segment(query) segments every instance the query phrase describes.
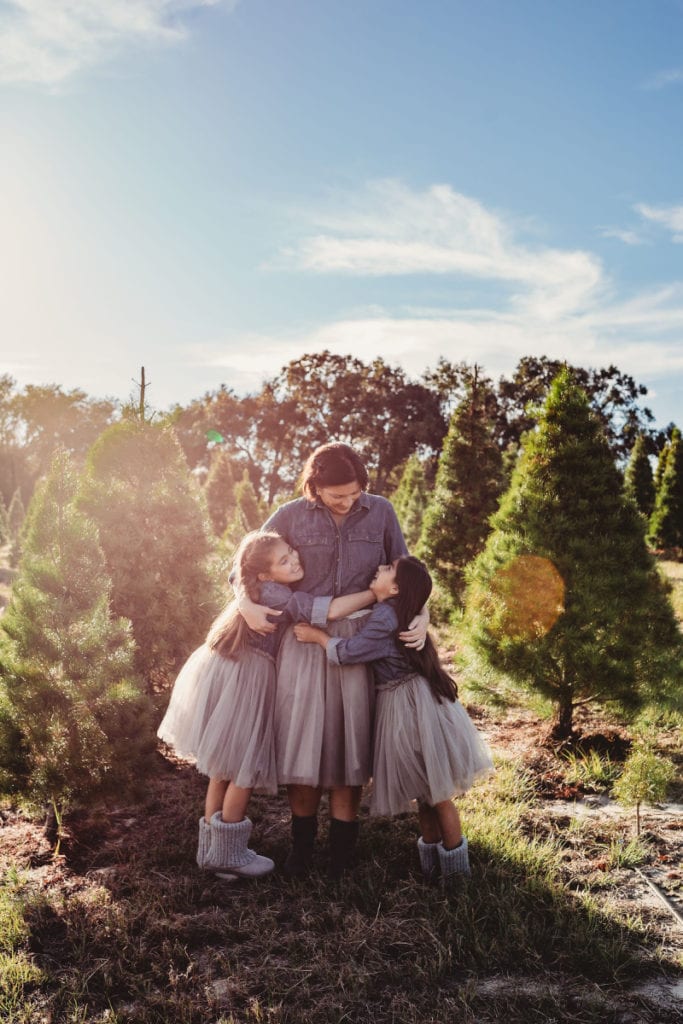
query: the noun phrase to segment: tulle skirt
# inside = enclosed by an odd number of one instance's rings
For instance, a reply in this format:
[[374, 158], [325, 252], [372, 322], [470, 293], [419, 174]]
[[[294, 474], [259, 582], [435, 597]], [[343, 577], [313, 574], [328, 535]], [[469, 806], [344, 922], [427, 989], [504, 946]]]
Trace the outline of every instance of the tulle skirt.
[[179, 756], [195, 761], [198, 772], [213, 778], [231, 780], [238, 786], [270, 793], [277, 792], [273, 735], [273, 715], [276, 685], [275, 665], [270, 655], [250, 649], [237, 661], [229, 660], [203, 645], [190, 656], [177, 677], [166, 713], [158, 730], [158, 737], [171, 746]]
[[[281, 641], [278, 658], [275, 716], [275, 746], [278, 782], [282, 784], [297, 784], [327, 788], [342, 786], [359, 786], [368, 782], [371, 772], [371, 748], [374, 690], [368, 667], [364, 664], [340, 666], [328, 662], [325, 651], [317, 644], [298, 643], [290, 626]], [[327, 630], [333, 636], [350, 637], [356, 633], [364, 621], [364, 614], [328, 623]]]
[[469, 789], [477, 778], [489, 774], [494, 767], [488, 747], [458, 700], [437, 702], [425, 677], [415, 674], [377, 687], [373, 769], [373, 789], [370, 800], [370, 814], [389, 816], [414, 810], [416, 800], [432, 805], [462, 794]]

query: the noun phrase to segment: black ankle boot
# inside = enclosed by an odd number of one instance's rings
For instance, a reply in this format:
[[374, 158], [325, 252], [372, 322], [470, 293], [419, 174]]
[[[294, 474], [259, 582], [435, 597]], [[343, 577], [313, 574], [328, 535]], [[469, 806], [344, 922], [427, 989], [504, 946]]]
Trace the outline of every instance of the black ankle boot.
[[292, 815], [291, 824], [292, 847], [283, 865], [283, 873], [290, 878], [300, 878], [305, 876], [310, 872], [313, 860], [315, 840], [317, 832], [318, 823], [316, 815], [308, 816], [300, 816]]
[[359, 824], [357, 820], [349, 822], [331, 818], [329, 832], [330, 854], [329, 877], [333, 879], [340, 879], [346, 871], [352, 864], [359, 831]]

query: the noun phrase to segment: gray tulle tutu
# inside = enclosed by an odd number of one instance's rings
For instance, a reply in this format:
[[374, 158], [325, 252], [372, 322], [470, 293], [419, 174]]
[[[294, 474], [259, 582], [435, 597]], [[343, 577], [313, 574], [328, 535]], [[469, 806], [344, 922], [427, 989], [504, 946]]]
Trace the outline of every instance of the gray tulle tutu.
[[237, 661], [228, 660], [204, 645], [192, 654], [177, 676], [166, 713], [158, 730], [158, 737], [171, 746], [179, 756], [195, 761], [198, 772], [210, 777], [234, 781], [236, 785], [269, 793], [277, 792], [273, 734], [273, 718], [276, 684], [275, 663], [269, 655], [250, 649]]
[[476, 779], [491, 773], [493, 766], [491, 755], [485, 742], [459, 701], [438, 703], [431, 691], [427, 679], [417, 674], [377, 686], [373, 770], [373, 788], [370, 800], [370, 814], [388, 816], [414, 810], [416, 800], [432, 805], [462, 794], [468, 790]]
[[[339, 666], [329, 663], [320, 645], [299, 643], [290, 627], [284, 635], [279, 649], [275, 714], [275, 747], [278, 779], [281, 784], [299, 784], [326, 788], [350, 785], [364, 785], [371, 775], [371, 746], [374, 697], [374, 689], [366, 664]], [[334, 636], [348, 637], [355, 634], [365, 620], [363, 614], [328, 624], [327, 631]]]

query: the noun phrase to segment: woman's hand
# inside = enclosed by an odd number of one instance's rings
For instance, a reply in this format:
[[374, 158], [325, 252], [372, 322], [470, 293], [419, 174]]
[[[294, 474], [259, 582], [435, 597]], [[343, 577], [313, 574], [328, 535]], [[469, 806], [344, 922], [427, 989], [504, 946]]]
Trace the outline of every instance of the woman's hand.
[[326, 647], [329, 636], [325, 631], [306, 623], [299, 623], [294, 626], [294, 631], [297, 641], [305, 643], [318, 643], [321, 647]]
[[420, 650], [424, 647], [426, 640], [429, 623], [429, 614], [426, 607], [410, 622], [408, 630], [399, 633], [399, 639], [408, 647]]
[[238, 603], [239, 611], [250, 629], [260, 635], [265, 636], [275, 631], [277, 627], [276, 623], [269, 621], [268, 616], [280, 616], [283, 612], [261, 605], [257, 604], [246, 598], [241, 598]]

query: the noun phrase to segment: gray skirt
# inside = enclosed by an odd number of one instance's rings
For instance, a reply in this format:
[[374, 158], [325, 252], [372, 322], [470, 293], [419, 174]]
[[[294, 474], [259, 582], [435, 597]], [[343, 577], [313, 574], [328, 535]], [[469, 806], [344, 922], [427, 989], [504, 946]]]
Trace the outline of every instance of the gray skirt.
[[487, 745], [459, 701], [437, 701], [424, 677], [415, 674], [377, 686], [373, 768], [373, 790], [370, 800], [370, 814], [389, 816], [416, 809], [415, 801], [433, 805], [460, 795], [467, 791], [476, 779], [493, 771], [493, 762]]
[[193, 653], [181, 670], [175, 682], [168, 708], [156, 734], [182, 757], [195, 762], [198, 771], [209, 777], [232, 781], [235, 785], [273, 794], [277, 792], [273, 731], [273, 716], [276, 682], [275, 665], [271, 656], [252, 649], [235, 661], [224, 658], [204, 645]]
[[[339, 666], [327, 661], [326, 652], [317, 644], [298, 642], [291, 626], [281, 640], [277, 663], [277, 688], [275, 706], [275, 749], [278, 783], [329, 788], [364, 785], [369, 779], [371, 770], [371, 749], [374, 690], [366, 664]], [[356, 633], [364, 621], [364, 614], [328, 623], [327, 630], [332, 636], [349, 637]]]

